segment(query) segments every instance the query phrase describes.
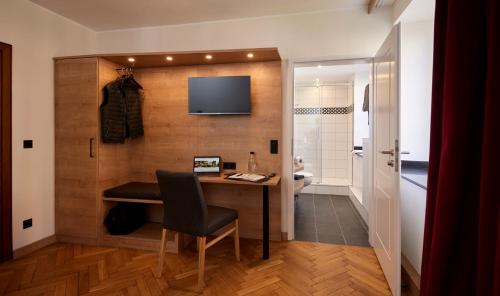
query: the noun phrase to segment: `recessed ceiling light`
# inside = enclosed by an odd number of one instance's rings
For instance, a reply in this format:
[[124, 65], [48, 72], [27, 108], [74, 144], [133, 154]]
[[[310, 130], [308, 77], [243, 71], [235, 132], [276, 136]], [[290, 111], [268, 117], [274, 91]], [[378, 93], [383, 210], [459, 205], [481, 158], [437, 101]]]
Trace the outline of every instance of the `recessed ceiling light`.
[[212, 55], [208, 55], [208, 54], [204, 57], [208, 60], [211, 60], [212, 59]]
[[319, 68], [322, 68], [322, 65], [320, 64], [316, 66]]
[[132, 63], [135, 62], [135, 58], [131, 57], [130, 58], [129, 56], [128, 61]]
[[173, 57], [169, 56], [167, 56], [166, 59], [168, 61], [172, 61], [173, 59]]
[[252, 53], [248, 53], [247, 56], [249, 58], [253, 58], [254, 56], [254, 54]]

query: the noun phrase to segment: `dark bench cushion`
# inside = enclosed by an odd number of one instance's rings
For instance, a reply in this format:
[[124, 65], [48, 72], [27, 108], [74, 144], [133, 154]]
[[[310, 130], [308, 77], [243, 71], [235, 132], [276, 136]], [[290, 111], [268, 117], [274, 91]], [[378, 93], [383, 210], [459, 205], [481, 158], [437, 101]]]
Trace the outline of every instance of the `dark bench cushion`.
[[104, 196], [107, 197], [139, 199], [156, 200], [162, 200], [162, 199], [159, 187], [157, 183], [133, 182], [129, 183], [105, 190], [104, 192]]

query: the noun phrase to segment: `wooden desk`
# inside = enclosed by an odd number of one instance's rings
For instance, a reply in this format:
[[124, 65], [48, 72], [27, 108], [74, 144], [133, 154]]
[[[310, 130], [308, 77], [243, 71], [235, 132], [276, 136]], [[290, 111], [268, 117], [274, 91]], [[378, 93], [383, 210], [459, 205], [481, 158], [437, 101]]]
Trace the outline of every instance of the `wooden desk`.
[[263, 207], [262, 216], [262, 239], [263, 243], [262, 254], [262, 258], [265, 260], [269, 259], [269, 186], [277, 186], [280, 182], [280, 176], [275, 176], [264, 182], [259, 183], [243, 181], [227, 179], [223, 175], [219, 176], [199, 176], [199, 181], [202, 183], [229, 184], [239, 185], [262, 186], [262, 209]]
[[[200, 183], [215, 184], [240, 185], [253, 186], [262, 186], [262, 238], [263, 242], [262, 253], [262, 258], [265, 260], [269, 258], [269, 186], [277, 186], [280, 182], [280, 176], [275, 176], [264, 182], [258, 183], [235, 180], [227, 179], [222, 175], [220, 176], [199, 176]], [[118, 187], [106, 190], [104, 200], [114, 202], [130, 202], [156, 204], [163, 204], [159, 191], [158, 185], [154, 183], [145, 183], [133, 182]], [[109, 193], [118, 188], [124, 189], [129, 192], [130, 186], [134, 187], [133, 194], [126, 196], [118, 194]], [[151, 198], [143, 198], [139, 196], [151, 196]]]

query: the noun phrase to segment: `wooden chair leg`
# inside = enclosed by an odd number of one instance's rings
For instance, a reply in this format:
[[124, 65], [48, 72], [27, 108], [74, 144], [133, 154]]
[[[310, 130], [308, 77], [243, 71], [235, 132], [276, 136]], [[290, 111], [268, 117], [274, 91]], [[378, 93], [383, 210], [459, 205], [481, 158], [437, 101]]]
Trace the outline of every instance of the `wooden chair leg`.
[[202, 290], [204, 286], [204, 277], [205, 265], [206, 237], [200, 237], [199, 240], [199, 250], [198, 277], [198, 289]]
[[237, 218], [234, 223], [235, 223], [234, 241], [235, 245], [235, 252], [236, 260], [239, 261], [240, 261], [240, 252], [239, 235], [239, 222]]
[[164, 228], [162, 232], [162, 237], [160, 245], [159, 260], [158, 264], [157, 275], [156, 275], [158, 278], [162, 276], [163, 267], [164, 261], [165, 250], [167, 241], [167, 229]]

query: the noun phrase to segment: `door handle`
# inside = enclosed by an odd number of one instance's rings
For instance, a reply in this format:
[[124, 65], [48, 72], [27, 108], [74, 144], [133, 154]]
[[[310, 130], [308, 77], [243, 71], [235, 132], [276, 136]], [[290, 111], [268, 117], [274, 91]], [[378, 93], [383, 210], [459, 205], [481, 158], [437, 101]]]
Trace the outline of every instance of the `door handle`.
[[94, 148], [93, 150], [94, 142], [94, 138], [90, 138], [89, 141], [89, 156], [90, 158], [94, 158], [94, 150], [93, 152]]
[[400, 154], [404, 155], [408, 155], [411, 153], [408, 151], [401, 151]]
[[381, 154], [394, 156], [394, 150], [390, 149], [392, 150], [384, 150], [380, 151]]
[[389, 160], [387, 163], [388, 166], [393, 167], [394, 167], [394, 160]]

